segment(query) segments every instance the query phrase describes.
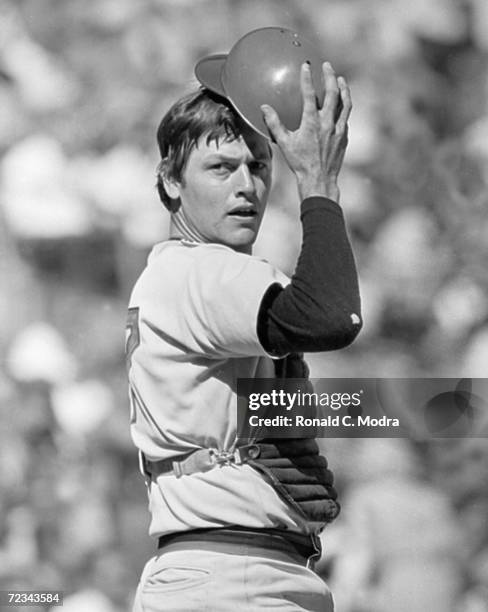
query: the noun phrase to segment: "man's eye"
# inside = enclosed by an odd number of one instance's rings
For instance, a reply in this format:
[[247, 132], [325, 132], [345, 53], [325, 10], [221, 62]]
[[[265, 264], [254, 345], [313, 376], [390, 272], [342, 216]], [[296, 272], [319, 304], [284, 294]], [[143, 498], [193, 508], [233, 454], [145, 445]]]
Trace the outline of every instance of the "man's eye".
[[268, 165], [264, 162], [260, 162], [256, 161], [256, 162], [251, 163], [250, 168], [251, 172], [257, 173], [258, 172], [262, 172], [266, 170]]
[[216, 163], [211, 166], [211, 170], [212, 170], [217, 173], [223, 174], [232, 171], [232, 167], [228, 164], [224, 163]]

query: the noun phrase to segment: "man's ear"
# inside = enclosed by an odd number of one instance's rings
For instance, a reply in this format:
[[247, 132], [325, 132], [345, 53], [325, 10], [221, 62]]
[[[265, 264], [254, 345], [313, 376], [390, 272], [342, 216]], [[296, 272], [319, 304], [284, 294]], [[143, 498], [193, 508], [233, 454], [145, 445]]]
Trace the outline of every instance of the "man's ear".
[[174, 179], [168, 177], [167, 169], [166, 160], [162, 160], [159, 165], [158, 170], [158, 182], [162, 183], [165, 191], [169, 197], [173, 200], [179, 200], [180, 196], [180, 190], [179, 192], [180, 183]]
[[179, 184], [173, 179], [168, 179], [164, 176], [162, 177], [165, 190], [169, 197], [173, 200], [179, 200], [180, 196], [179, 188]]

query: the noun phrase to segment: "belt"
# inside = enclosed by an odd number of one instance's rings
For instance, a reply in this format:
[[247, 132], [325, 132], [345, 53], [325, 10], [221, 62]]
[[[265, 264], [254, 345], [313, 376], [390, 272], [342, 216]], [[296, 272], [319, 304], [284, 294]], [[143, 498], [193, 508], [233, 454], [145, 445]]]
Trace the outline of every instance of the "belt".
[[184, 475], [189, 475], [198, 472], [205, 472], [219, 465], [241, 465], [252, 459], [257, 459], [261, 452], [259, 444], [250, 444], [238, 448], [233, 451], [220, 451], [216, 449], [201, 449], [194, 451], [176, 459], [172, 458], [156, 461], [149, 461], [141, 451], [140, 456], [140, 463], [141, 471], [145, 476], [156, 477], [162, 474], [172, 474], [179, 478]]
[[315, 534], [307, 535], [275, 529], [253, 529], [241, 527], [225, 527], [221, 528], [198, 529], [161, 536], [158, 541], [158, 548], [162, 553], [177, 550], [204, 550], [236, 555], [254, 555], [281, 561], [293, 562], [312, 569], [315, 563], [320, 557], [322, 551], [319, 537]]

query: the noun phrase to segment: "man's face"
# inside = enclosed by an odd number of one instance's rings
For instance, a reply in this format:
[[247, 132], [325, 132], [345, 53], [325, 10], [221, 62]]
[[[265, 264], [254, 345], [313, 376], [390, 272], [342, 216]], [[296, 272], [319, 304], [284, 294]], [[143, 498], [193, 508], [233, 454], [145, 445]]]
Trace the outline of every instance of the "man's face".
[[178, 213], [180, 219], [193, 235], [205, 242], [212, 242], [226, 245], [238, 251], [249, 252], [256, 238], [265, 209], [271, 181], [271, 153], [269, 145], [265, 139], [249, 128], [245, 127], [242, 134], [236, 140], [205, 143], [208, 135], [203, 135], [189, 156], [181, 183], [175, 184], [181, 203]]

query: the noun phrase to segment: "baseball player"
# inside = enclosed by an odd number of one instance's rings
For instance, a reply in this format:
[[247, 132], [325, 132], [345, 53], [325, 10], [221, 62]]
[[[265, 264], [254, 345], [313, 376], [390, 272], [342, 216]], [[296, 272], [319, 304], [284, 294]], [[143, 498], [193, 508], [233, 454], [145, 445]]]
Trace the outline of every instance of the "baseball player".
[[138, 612], [298, 610], [332, 612], [333, 600], [327, 585], [313, 572], [313, 561], [320, 553], [317, 535], [339, 512], [330, 471], [314, 440], [259, 440], [241, 446], [236, 436], [236, 382], [238, 378], [307, 377], [307, 370], [300, 353], [340, 349], [353, 341], [362, 325], [356, 268], [346, 232], [337, 183], [347, 143], [347, 123], [351, 108], [350, 92], [344, 79], [336, 76], [329, 63], [323, 64], [326, 95], [322, 109], [318, 111], [309, 65], [302, 65], [300, 79], [304, 109], [299, 130], [287, 132], [273, 108], [262, 107], [267, 126], [296, 178], [300, 202], [303, 243], [294, 275], [289, 279], [274, 266], [250, 253], [262, 220], [271, 183], [272, 152], [268, 141], [245, 123], [226, 99], [202, 88], [177, 101], [161, 121], [157, 136], [162, 159], [158, 171], [158, 192], [171, 214], [170, 239], [154, 247], [130, 297], [127, 329], [127, 352], [132, 438], [140, 453], [142, 470], [146, 478], [151, 516], [150, 534], [158, 540], [158, 552], [144, 567], [133, 608]]

